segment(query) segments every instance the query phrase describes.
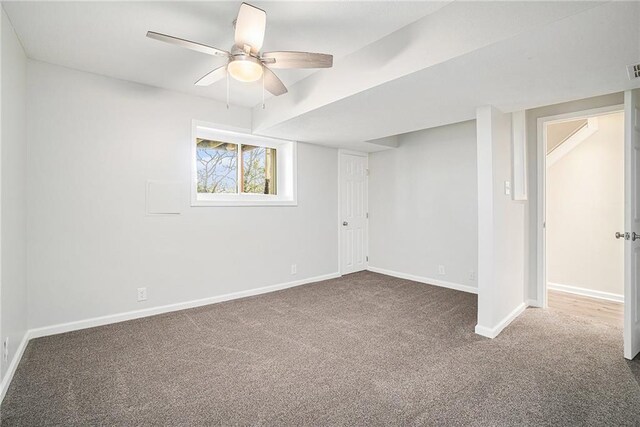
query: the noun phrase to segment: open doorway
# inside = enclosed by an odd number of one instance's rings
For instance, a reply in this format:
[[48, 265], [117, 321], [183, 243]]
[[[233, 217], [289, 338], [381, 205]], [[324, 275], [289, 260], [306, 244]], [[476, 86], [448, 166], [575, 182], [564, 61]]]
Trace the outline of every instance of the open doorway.
[[545, 262], [544, 299], [546, 307], [622, 327], [624, 322], [624, 245], [615, 236], [624, 230], [625, 195], [624, 106], [616, 106], [608, 108], [543, 119], [544, 176], [544, 219], [544, 258]]

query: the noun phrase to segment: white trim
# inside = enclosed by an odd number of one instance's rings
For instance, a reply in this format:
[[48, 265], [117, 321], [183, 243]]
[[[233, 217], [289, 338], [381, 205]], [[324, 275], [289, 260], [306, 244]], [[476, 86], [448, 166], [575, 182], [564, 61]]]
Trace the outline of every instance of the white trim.
[[116, 323], [171, 312], [208, 305], [231, 300], [253, 296], [340, 277], [339, 272], [328, 274], [290, 282], [212, 297], [156, 307], [87, 319], [28, 330], [25, 334], [0, 384], [0, 404], [4, 398], [28, 343], [31, 339], [79, 330]]
[[[280, 139], [255, 135], [245, 130], [231, 128], [201, 121], [192, 120], [192, 131], [190, 141], [190, 179], [189, 177], [191, 207], [218, 207], [241, 206], [297, 206], [297, 141]], [[272, 195], [241, 193], [217, 194], [205, 194], [197, 192], [197, 179], [196, 148], [195, 139], [200, 136], [237, 145], [238, 155], [237, 179], [239, 184], [241, 170], [240, 165], [241, 160], [240, 145], [251, 145], [272, 148], [276, 148], [277, 164], [277, 172], [276, 176], [277, 194]]]
[[537, 305], [543, 308], [548, 308], [547, 294], [546, 253], [546, 235], [544, 227], [546, 217], [546, 124], [573, 120], [579, 118], [588, 118], [615, 112], [624, 111], [624, 104], [619, 104], [592, 109], [579, 111], [537, 118], [537, 200], [537, 255], [536, 266], [537, 274], [536, 295]]
[[550, 282], [548, 282], [547, 289], [572, 294], [578, 295], [604, 300], [616, 302], [620, 303], [624, 303], [624, 295], [617, 294], [573, 286], [561, 284]]
[[527, 299], [525, 302], [528, 307], [536, 307], [541, 308], [541, 304], [537, 300], [533, 299]]
[[203, 306], [236, 299], [263, 294], [298, 286], [340, 277], [338, 272], [328, 274], [290, 282], [268, 286], [211, 297], [178, 303], [132, 311], [116, 314], [103, 316], [33, 329], [29, 330], [29, 338], [35, 338], [116, 323], [155, 315]]
[[0, 384], [0, 404], [4, 398], [15, 373], [30, 339], [30, 331], [26, 331], [14, 355]]
[[478, 324], [475, 328], [475, 333], [482, 336], [492, 339], [496, 337], [514, 320], [527, 308], [527, 304], [523, 302], [519, 305], [493, 328], [482, 326]]
[[368, 266], [366, 270], [373, 272], [390, 276], [422, 283], [456, 290], [469, 293], [477, 294], [478, 292], [477, 288], [471, 286], [450, 282], [404, 273], [370, 266]]
[[[297, 201], [291, 200], [260, 200], [260, 197], [255, 195], [249, 195], [243, 200], [238, 198], [237, 200], [214, 200], [216, 201], [200, 200], [192, 201], [191, 207], [238, 207], [242, 206], [246, 207], [275, 206], [285, 207], [290, 206], [297, 206]], [[245, 193], [241, 196], [247, 195]]]
[[338, 149], [336, 158], [337, 162], [337, 173], [338, 177], [337, 182], [337, 194], [338, 198], [336, 223], [338, 228], [338, 237], [337, 241], [338, 249], [337, 247], [338, 263], [337, 265], [340, 275], [342, 275], [342, 228], [341, 195], [342, 188], [341, 181], [341, 149]]
[[537, 118], [537, 176], [538, 180], [537, 187], [537, 216], [538, 222], [537, 226], [538, 230], [537, 235], [537, 277], [538, 283], [536, 289], [536, 298], [541, 308], [547, 308], [546, 273], [546, 235], [545, 231], [546, 215], [546, 207], [545, 203], [546, 199], [546, 126], [544, 126], [544, 118]]

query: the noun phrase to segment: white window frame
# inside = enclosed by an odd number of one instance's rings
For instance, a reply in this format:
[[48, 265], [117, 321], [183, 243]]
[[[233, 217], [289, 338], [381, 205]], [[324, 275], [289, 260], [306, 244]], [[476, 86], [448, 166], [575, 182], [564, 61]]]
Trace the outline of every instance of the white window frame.
[[[297, 206], [297, 142], [293, 141], [264, 137], [236, 131], [221, 129], [219, 125], [193, 120], [192, 125], [191, 150], [189, 151], [191, 155], [191, 206], [195, 207], [218, 206]], [[196, 141], [197, 137], [240, 145], [249, 145], [276, 149], [276, 165], [277, 169], [276, 180], [277, 195], [266, 194], [234, 193], [197, 193], [197, 169], [196, 152], [197, 148]], [[238, 166], [239, 171], [242, 160], [241, 154], [239, 151]]]

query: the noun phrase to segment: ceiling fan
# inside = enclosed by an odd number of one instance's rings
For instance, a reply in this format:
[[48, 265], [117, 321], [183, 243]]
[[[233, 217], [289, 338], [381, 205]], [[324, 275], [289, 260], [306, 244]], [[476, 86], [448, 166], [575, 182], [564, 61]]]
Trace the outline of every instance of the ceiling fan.
[[287, 89], [279, 78], [275, 75], [271, 69], [329, 68], [333, 66], [333, 56], [327, 54], [289, 51], [259, 52], [263, 45], [266, 23], [266, 12], [246, 3], [242, 3], [235, 23], [235, 42], [230, 52], [203, 44], [155, 32], [147, 31], [147, 37], [203, 53], [226, 58], [226, 64], [211, 71], [196, 82], [196, 86], [208, 86], [230, 75], [235, 79], [242, 82], [253, 82], [263, 78], [263, 88], [276, 96], [286, 93]]

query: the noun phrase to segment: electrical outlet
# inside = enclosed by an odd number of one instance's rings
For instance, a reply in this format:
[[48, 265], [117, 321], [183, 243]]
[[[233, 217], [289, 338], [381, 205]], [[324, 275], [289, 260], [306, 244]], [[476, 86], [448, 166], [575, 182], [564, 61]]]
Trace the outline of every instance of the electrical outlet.
[[475, 281], [476, 279], [476, 274], [475, 270], [471, 270], [469, 274], [469, 280], [471, 281]]
[[137, 288], [137, 301], [139, 302], [148, 300], [147, 299], [147, 288], [145, 287], [140, 287], [142, 288]]
[[444, 275], [446, 274], [445, 270], [445, 266], [443, 265], [439, 265], [438, 267], [438, 271], [439, 275]]
[[8, 361], [9, 349], [9, 337], [6, 337], [3, 342], [3, 361], [6, 362]]
[[292, 264], [291, 267], [291, 275], [293, 275], [297, 274], [297, 264]]

